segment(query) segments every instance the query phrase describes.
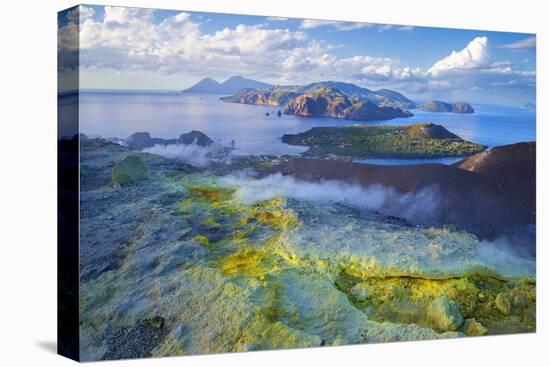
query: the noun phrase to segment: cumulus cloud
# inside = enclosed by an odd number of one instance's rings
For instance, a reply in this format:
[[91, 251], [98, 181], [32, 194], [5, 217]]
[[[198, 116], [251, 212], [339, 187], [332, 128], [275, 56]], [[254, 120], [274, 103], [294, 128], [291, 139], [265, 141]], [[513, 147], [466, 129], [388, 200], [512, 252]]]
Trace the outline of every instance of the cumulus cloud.
[[336, 21], [324, 20], [304, 19], [300, 25], [300, 29], [312, 29], [321, 27], [326, 26], [330, 26], [339, 31], [345, 31], [358, 29], [365, 28], [369, 28], [375, 25], [371, 23], [361, 22], [350, 22]]
[[401, 26], [397, 28], [399, 29], [397, 30], [404, 31], [412, 31], [416, 28], [413, 26]]
[[431, 186], [415, 191], [401, 194], [392, 188], [376, 185], [365, 187], [353, 185], [338, 181], [309, 182], [276, 173], [260, 179], [254, 179], [248, 176], [227, 176], [221, 181], [229, 185], [238, 187], [235, 196], [243, 202], [249, 204], [281, 196], [303, 200], [321, 202], [336, 202], [351, 206], [376, 210], [389, 215], [393, 215], [418, 222], [428, 222], [432, 221], [441, 201], [438, 186]]
[[[102, 16], [92, 8], [79, 6], [80, 22], [76, 23], [76, 13], [68, 16], [69, 22], [59, 29], [60, 46], [64, 50], [80, 50], [80, 65], [82, 70], [110, 70], [130, 73], [142, 71], [166, 75], [182, 73], [198, 77], [206, 76], [225, 78], [228, 74], [244, 75], [278, 84], [296, 84], [328, 79], [352, 82], [367, 87], [393, 88], [409, 93], [420, 93], [459, 90], [493, 90], [497, 88], [533, 88], [535, 81], [535, 71], [517, 70], [514, 65], [491, 60], [488, 37], [476, 37], [464, 49], [453, 51], [427, 69], [409, 66], [394, 58], [376, 57], [365, 55], [343, 56], [334, 51], [339, 46], [309, 37], [307, 30], [322, 27], [329, 27], [335, 31], [374, 27], [380, 30], [397, 30], [410, 31], [414, 27], [393, 25], [376, 25], [369, 23], [344, 22], [317, 20], [303, 20], [297, 29], [286, 28], [286, 23], [273, 19], [275, 26], [278, 22], [282, 27], [268, 27], [264, 24], [248, 25], [241, 24], [209, 33], [203, 32], [199, 19], [185, 12], [176, 13], [159, 20], [154, 10], [106, 6]], [[511, 49], [519, 49], [533, 44], [534, 40], [527, 39], [520, 43], [500, 46]], [[75, 41], [80, 30], [80, 45]]]
[[[108, 68], [127, 71], [146, 70], [166, 74], [182, 72], [201, 74], [205, 72], [206, 64], [212, 74], [227, 72], [228, 64], [237, 72], [260, 72], [273, 61], [283, 57], [291, 50], [305, 43], [307, 36], [303, 32], [286, 29], [269, 29], [261, 25], [238, 25], [234, 28], [227, 28], [208, 34], [201, 32], [199, 23], [192, 20], [190, 14], [183, 12], [170, 16], [159, 22], [154, 18], [154, 10], [147, 9], [106, 6], [104, 16], [98, 19], [88, 16], [80, 19], [80, 57], [82, 66], [95, 69]], [[62, 28], [61, 32], [74, 31], [76, 26], [72, 23]], [[90, 8], [81, 5], [81, 12], [90, 13]]]
[[416, 28], [413, 26], [403, 26], [391, 24], [377, 24], [365, 22], [350, 22], [338, 21], [322, 20], [306, 19], [301, 22], [299, 29], [312, 29], [326, 26], [332, 28], [336, 31], [347, 31], [365, 28], [376, 28], [378, 32], [382, 32], [391, 30], [404, 31], [411, 31]]
[[465, 48], [460, 51], [454, 51], [446, 57], [436, 62], [427, 72], [436, 75], [439, 73], [447, 71], [479, 68], [487, 63], [489, 58], [488, 45], [488, 37], [475, 37]]
[[412, 82], [416, 81], [421, 82], [424, 76], [424, 72], [419, 68], [411, 68], [407, 66], [402, 66], [398, 60], [386, 58], [370, 58], [367, 60], [361, 58], [365, 61], [359, 72], [354, 75], [355, 78], [360, 80], [362, 79], [370, 81], [372, 83], [386, 83], [390, 82], [395, 83]]
[[487, 37], [476, 37], [463, 49], [459, 51], [454, 51], [446, 57], [434, 63], [432, 67], [427, 70], [424, 84], [425, 90], [434, 91], [445, 91], [462, 90], [500, 92], [510, 90], [534, 91], [536, 80], [536, 71], [516, 70], [511, 62], [505, 61], [492, 61], [490, 55], [490, 44]]
[[305, 47], [300, 47], [293, 50], [281, 64], [285, 76], [291, 80], [295, 80], [307, 73], [306, 75], [316, 75], [323, 76], [327, 75], [338, 76], [337, 79], [365, 84], [372, 86], [383, 86], [394, 85], [398, 83], [403, 83], [420, 82], [425, 73], [419, 68], [412, 68], [401, 65], [400, 61], [392, 58], [365, 56], [337, 57], [333, 54], [327, 51], [322, 43], [312, 42]]
[[515, 50], [520, 51], [532, 51], [536, 50], [536, 38], [537, 37], [534, 36], [515, 42], [507, 44], [501, 45], [500, 48]]
[[392, 30], [402, 31], [406, 31], [409, 32], [414, 30], [416, 28], [413, 26], [404, 26], [392, 24], [382, 24], [377, 26], [378, 32], [382, 32]]
[[365, 28], [376, 28], [378, 32], [382, 32], [391, 30], [406, 31], [410, 31], [414, 30], [414, 26], [404, 26], [389, 24], [377, 24], [365, 22], [352, 22], [336, 21], [324, 20], [304, 19], [300, 25], [300, 29], [312, 29], [326, 26], [332, 28], [336, 31], [347, 31]]
[[281, 22], [288, 21], [289, 19], [290, 18], [282, 17], [269, 17], [268, 16], [267, 21], [272, 21], [276, 22], [280, 21]]

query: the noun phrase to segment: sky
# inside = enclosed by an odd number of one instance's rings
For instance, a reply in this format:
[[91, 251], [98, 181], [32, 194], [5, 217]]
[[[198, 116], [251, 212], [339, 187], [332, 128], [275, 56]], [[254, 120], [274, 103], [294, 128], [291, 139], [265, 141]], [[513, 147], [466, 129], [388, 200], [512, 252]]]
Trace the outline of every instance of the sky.
[[[118, 89], [179, 90], [187, 88], [204, 77], [211, 77], [221, 82], [234, 74], [278, 85], [303, 84], [326, 80], [346, 81], [372, 89], [390, 88], [419, 101], [433, 99], [509, 105], [521, 105], [535, 101], [536, 61], [536, 36], [531, 34], [364, 23], [160, 10], [136, 8], [82, 5], [59, 15], [59, 49], [67, 54], [79, 52], [80, 89]], [[59, 65], [68, 72], [70, 65]]]

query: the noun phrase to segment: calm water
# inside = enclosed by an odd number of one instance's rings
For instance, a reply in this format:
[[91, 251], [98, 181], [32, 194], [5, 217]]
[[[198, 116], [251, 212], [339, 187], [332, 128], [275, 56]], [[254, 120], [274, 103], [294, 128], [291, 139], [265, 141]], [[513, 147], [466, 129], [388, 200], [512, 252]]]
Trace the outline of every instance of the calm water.
[[458, 162], [465, 157], [442, 157], [444, 158], [424, 159], [373, 159], [355, 160], [352, 162], [359, 163], [380, 165], [413, 165], [431, 163], [436, 163], [448, 165]]
[[[138, 131], [149, 131], [153, 137], [172, 138], [193, 129], [202, 131], [215, 140], [225, 144], [235, 140], [238, 154], [295, 154], [306, 150], [307, 148], [286, 145], [279, 140], [283, 134], [301, 132], [316, 126], [338, 126], [354, 124], [354, 121], [328, 118], [311, 118], [288, 115], [276, 116], [276, 112], [283, 108], [227, 103], [220, 101], [218, 95], [171, 93], [141, 93], [85, 92], [80, 94], [80, 121], [81, 131], [90, 135], [125, 138]], [[432, 113], [413, 110], [414, 117], [383, 121], [368, 122], [364, 125], [404, 125], [419, 122], [431, 122], [442, 125], [454, 133], [473, 142], [491, 146], [534, 140], [536, 133], [534, 111], [504, 107], [473, 105], [477, 112], [472, 114]], [[370, 160], [369, 163], [393, 163], [388, 160]], [[421, 163], [417, 160], [408, 163]]]

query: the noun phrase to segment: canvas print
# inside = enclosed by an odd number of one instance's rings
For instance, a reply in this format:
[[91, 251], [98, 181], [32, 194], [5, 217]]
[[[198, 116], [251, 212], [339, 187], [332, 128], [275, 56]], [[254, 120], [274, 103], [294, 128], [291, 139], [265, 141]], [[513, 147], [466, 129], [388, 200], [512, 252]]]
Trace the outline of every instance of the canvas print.
[[334, 346], [536, 332], [536, 168], [536, 36], [532, 34], [367, 23], [85, 5], [59, 12], [59, 136], [59, 352], [72, 358], [87, 361]]

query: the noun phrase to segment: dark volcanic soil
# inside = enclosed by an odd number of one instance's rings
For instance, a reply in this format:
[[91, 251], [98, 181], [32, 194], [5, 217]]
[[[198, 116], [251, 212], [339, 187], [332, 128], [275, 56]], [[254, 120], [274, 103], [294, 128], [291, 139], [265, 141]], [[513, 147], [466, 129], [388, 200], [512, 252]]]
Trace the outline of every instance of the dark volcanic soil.
[[[284, 175], [291, 175], [298, 179], [309, 181], [338, 180], [363, 186], [378, 184], [391, 187], [402, 193], [416, 191], [429, 186], [438, 185], [441, 195], [441, 206], [435, 217], [437, 223], [424, 223], [436, 225], [453, 224], [484, 239], [494, 239], [500, 236], [509, 235], [512, 230], [515, 236], [518, 228], [525, 229], [530, 224], [535, 223], [535, 182], [522, 184], [497, 177], [479, 174], [455, 167], [438, 164], [431, 164], [408, 166], [391, 166], [373, 165], [326, 160], [306, 159], [301, 158], [282, 163], [272, 169], [270, 173], [280, 172]], [[534, 254], [534, 241], [525, 238], [517, 243], [531, 254]]]
[[496, 147], [491, 149], [471, 156], [461, 161], [454, 164], [455, 167], [504, 180], [520, 181], [526, 184], [534, 185], [536, 181], [535, 177], [536, 171], [536, 142], [524, 142], [514, 144]]

